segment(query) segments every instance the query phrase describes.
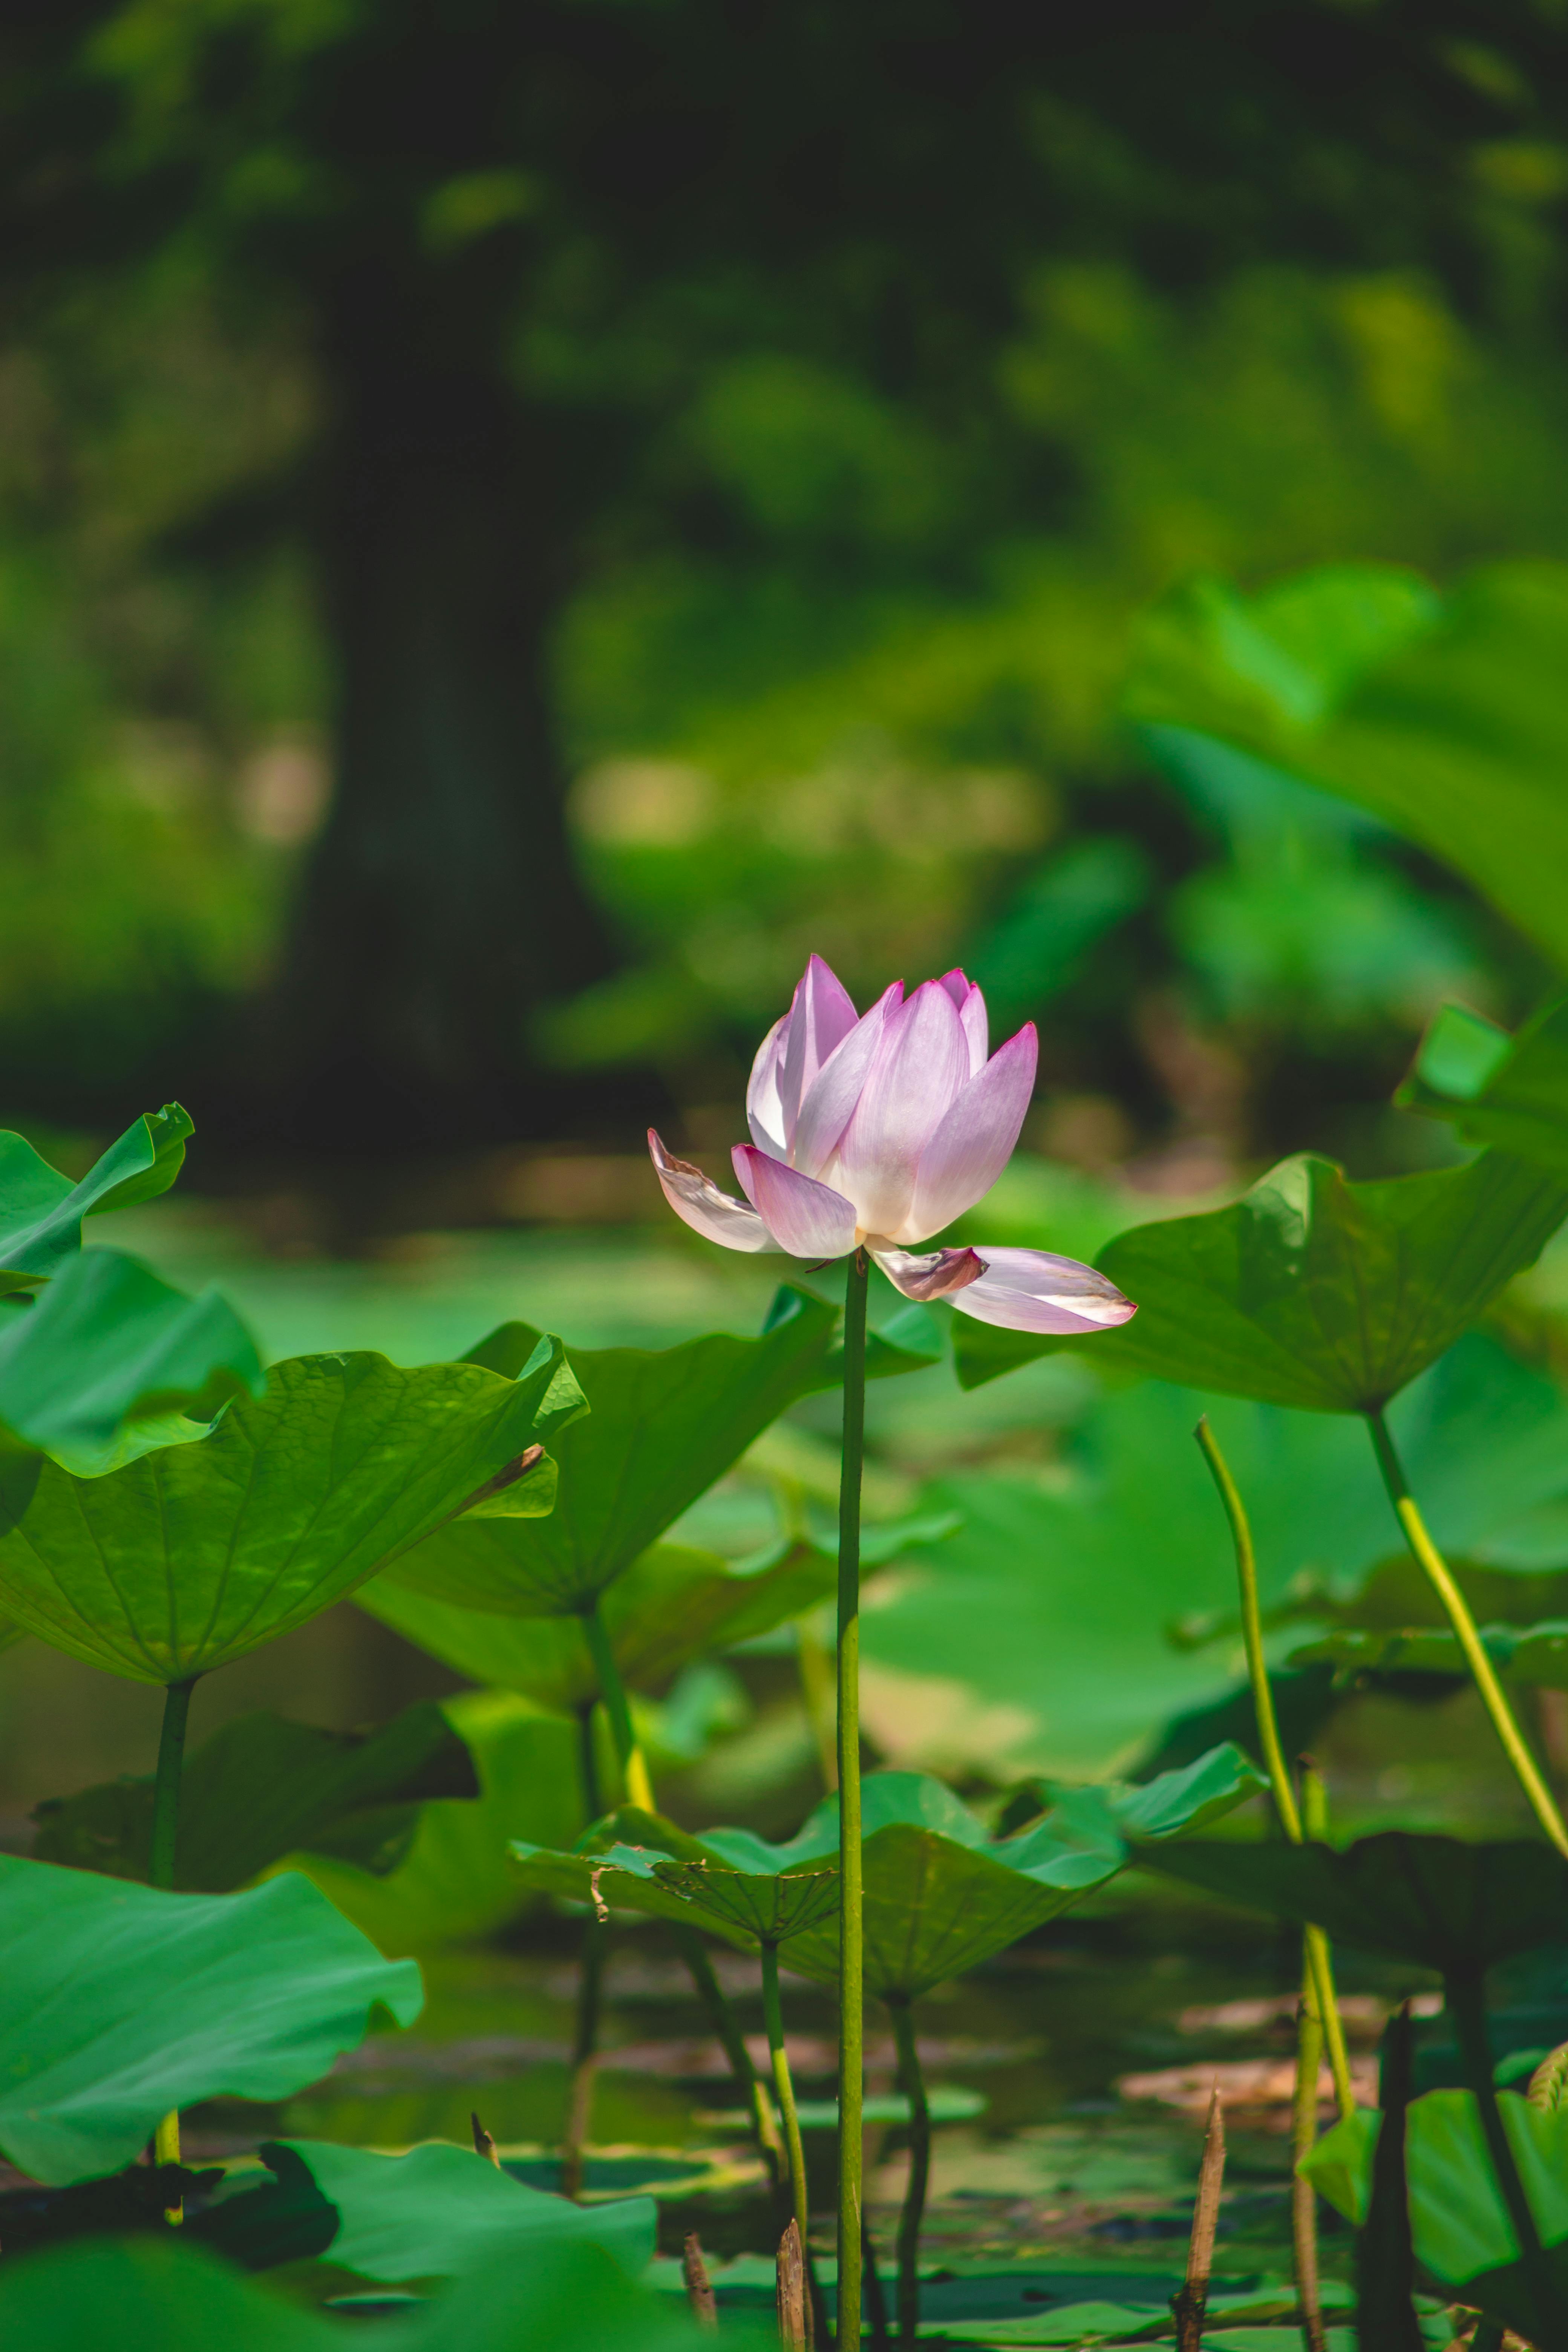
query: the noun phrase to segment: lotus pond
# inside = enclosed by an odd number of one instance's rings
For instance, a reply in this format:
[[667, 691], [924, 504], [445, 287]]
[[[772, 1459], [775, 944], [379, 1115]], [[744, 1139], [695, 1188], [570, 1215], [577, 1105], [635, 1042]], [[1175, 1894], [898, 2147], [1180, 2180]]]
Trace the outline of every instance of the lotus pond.
[[[1560, 1811], [1568, 1653], [1568, 1411], [1553, 1370], [1557, 1235], [1568, 1213], [1552, 1019], [1517, 1042], [1439, 1022], [1409, 1094], [1483, 1148], [1418, 1176], [1364, 1184], [1303, 1156], [1229, 1202], [1152, 1204], [1010, 1154], [1008, 1047], [989, 1062], [961, 975], [873, 1010], [895, 1038], [954, 1023], [952, 1146], [911, 1148], [893, 1112], [925, 1070], [871, 1042], [857, 1083], [882, 1122], [871, 1176], [847, 1142], [805, 1171], [812, 1108], [860, 1032], [809, 972], [790, 1020], [819, 1024], [793, 1079], [788, 1023], [759, 1056], [743, 1202], [655, 1148], [681, 1227], [435, 1237], [351, 1263], [263, 1261], [233, 1220], [174, 1195], [188, 1119], [150, 1112], [74, 1185], [16, 1137], [0, 1138], [0, 1559], [12, 1851], [0, 1860], [1, 2321], [16, 2342], [282, 2347], [664, 2346], [716, 2327], [737, 2342], [1241, 2346], [1568, 2344], [1568, 1837]], [[903, 1151], [917, 1207], [902, 1223], [886, 1203]]]

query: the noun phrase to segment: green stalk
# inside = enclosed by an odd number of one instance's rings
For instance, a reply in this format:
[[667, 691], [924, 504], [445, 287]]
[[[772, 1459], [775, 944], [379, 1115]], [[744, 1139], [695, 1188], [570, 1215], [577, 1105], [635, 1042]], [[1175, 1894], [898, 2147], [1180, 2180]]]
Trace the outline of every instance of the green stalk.
[[[184, 1751], [190, 1705], [195, 1676], [166, 1685], [155, 1781], [150, 1857], [150, 1883], [155, 1887], [172, 1891], [175, 1885], [178, 1819]], [[161, 2119], [154, 2135], [154, 2156], [159, 2166], [181, 2163], [180, 2119], [177, 2108]], [[174, 2227], [184, 2221], [183, 2201], [165, 2209], [165, 2220]]]
[[888, 2000], [898, 2055], [900, 2084], [910, 2104], [910, 2175], [897, 2236], [897, 2309], [900, 2347], [915, 2345], [919, 2322], [919, 2246], [929, 2179], [931, 2147], [930, 2113], [910, 2003]]
[[1464, 1597], [1426, 1528], [1410, 1490], [1383, 1412], [1374, 1410], [1365, 1415], [1373, 1445], [1394, 1508], [1412, 1552], [1441, 1601], [1498, 1737], [1542, 1828], [1561, 1854], [1568, 1859], [1568, 1828], [1518, 1726]]
[[1292, 2119], [1291, 2212], [1295, 2280], [1305, 2352], [1327, 2352], [1321, 2308], [1317, 2240], [1316, 2192], [1299, 2168], [1317, 2142], [1318, 2084], [1323, 2039], [1310, 1955], [1304, 1944], [1301, 1993], [1299, 2011], [1297, 2069]]
[[574, 2200], [581, 2197], [596, 2070], [604, 1970], [607, 1954], [608, 1928], [592, 1915], [584, 1922], [579, 1969], [576, 2021], [567, 2115], [563, 2135], [561, 2174], [562, 2193]]
[[751, 2114], [752, 2134], [776, 2186], [789, 2168], [772, 2101], [756, 2072], [731, 2009], [720, 1986], [707, 1951], [696, 1929], [671, 1920], [668, 1927], [710, 2022], [724, 2049], [743, 2102]]
[[[1194, 1433], [1213, 1475], [1231, 1528], [1236, 1559], [1244, 1639], [1259, 1738], [1276, 1811], [1285, 1837], [1293, 1844], [1302, 1843], [1304, 1832], [1281, 1746], [1265, 1655], [1254, 1544], [1244, 1505], [1206, 1414], [1201, 1418]], [[1304, 1934], [1340, 2113], [1348, 2116], [1354, 2109], [1348, 2055], [1333, 1986], [1328, 1940], [1320, 1928], [1309, 1926]]]
[[651, 1813], [656, 1808], [653, 1790], [645, 1758], [636, 1739], [626, 1693], [614, 1657], [611, 1643], [596, 1601], [582, 1613], [582, 1622], [621, 1767], [626, 1800], [629, 1805]]
[[1568, 2338], [1568, 2316], [1556, 2292], [1538, 2230], [1517, 2166], [1498, 2104], [1493, 2077], [1493, 2063], [1486, 2021], [1483, 1979], [1479, 1970], [1458, 1972], [1445, 1978], [1445, 2000], [1454, 2024], [1465, 2077], [1477, 2101], [1492, 2165], [1521, 2251], [1521, 2263], [1535, 2306], [1535, 2323], [1530, 2334], [1548, 2352], [1559, 2352]]
[[763, 1940], [761, 1948], [764, 2016], [775, 2094], [784, 2123], [794, 2215], [799, 2230], [804, 2261], [809, 2223], [808, 2192], [802, 2138], [785, 2043], [778, 1980], [778, 1952], [776, 1944]]
[[845, 1318], [837, 1610], [837, 1759], [840, 1811], [839, 2028], [839, 2102], [837, 2253], [837, 2343], [840, 2352], [859, 2352], [861, 2327], [863, 2109], [863, 1916], [859, 1733], [859, 1540], [863, 1464], [868, 1262], [858, 1249], [847, 1262]]

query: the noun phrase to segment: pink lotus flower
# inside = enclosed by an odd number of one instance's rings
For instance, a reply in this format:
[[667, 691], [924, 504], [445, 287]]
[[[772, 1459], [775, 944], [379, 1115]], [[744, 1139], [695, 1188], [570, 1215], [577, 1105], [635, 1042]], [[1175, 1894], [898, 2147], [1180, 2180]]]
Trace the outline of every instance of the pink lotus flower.
[[673, 1158], [651, 1129], [649, 1150], [668, 1203], [690, 1227], [726, 1247], [827, 1262], [863, 1246], [899, 1290], [916, 1301], [949, 1297], [956, 1308], [984, 1322], [1053, 1335], [1096, 1330], [1126, 1322], [1136, 1307], [1096, 1270], [1069, 1258], [1022, 1248], [947, 1248], [919, 1255], [911, 1246], [942, 1230], [988, 1192], [1010, 1159], [1032, 1094], [1038, 1044], [1031, 1024], [990, 1055], [984, 995], [959, 970], [921, 985], [907, 1001], [897, 982], [862, 1017], [828, 966], [814, 954], [785, 1015], [766, 1036], [755, 1058], [746, 1098], [752, 1141], [731, 1154], [744, 1202], [724, 1192], [692, 1164]]

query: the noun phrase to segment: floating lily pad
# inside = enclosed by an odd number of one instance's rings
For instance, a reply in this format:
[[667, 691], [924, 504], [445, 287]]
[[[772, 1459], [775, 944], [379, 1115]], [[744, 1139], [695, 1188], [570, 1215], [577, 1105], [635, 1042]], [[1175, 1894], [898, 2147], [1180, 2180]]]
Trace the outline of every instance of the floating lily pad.
[[460, 2273], [504, 2249], [529, 2264], [545, 2246], [584, 2242], [605, 2250], [629, 2276], [643, 2271], [655, 2252], [658, 2210], [653, 2197], [642, 2196], [580, 2206], [558, 2195], [526, 2186], [466, 2147], [432, 2141], [397, 2157], [317, 2139], [264, 2144], [261, 2158], [281, 2178], [300, 2166], [341, 2218], [328, 2257], [333, 2263], [374, 2280], [391, 2283]]
[[136, 1205], [164, 1192], [177, 1178], [194, 1122], [178, 1104], [140, 1117], [76, 1184], [48, 1165], [20, 1135], [0, 1131], [0, 1292], [50, 1278], [82, 1245], [81, 1222], [88, 1215]]
[[108, 1475], [86, 1482], [41, 1457], [0, 1458], [0, 1606], [21, 1625], [70, 1654], [132, 1679], [163, 1684], [212, 1670], [313, 1616], [447, 1518], [478, 1503], [488, 1510], [531, 1508], [530, 1477], [510, 1480], [510, 1465], [581, 1411], [581, 1399], [556, 1342], [518, 1383], [469, 1365], [437, 1365], [405, 1370], [374, 1354], [298, 1358], [271, 1367], [264, 1397], [235, 1402], [209, 1438], [151, 1454]]
[[234, 1397], [261, 1395], [265, 1378], [254, 1342], [236, 1314], [214, 1289], [190, 1299], [119, 1251], [96, 1248], [70, 1259], [33, 1303], [14, 1302], [0, 1317], [0, 1449], [38, 1448], [79, 1475], [97, 1475], [162, 1444], [204, 1436], [215, 1413]]
[[1473, 1971], [1538, 1944], [1568, 1941], [1568, 1865], [1542, 1842], [1466, 1843], [1453, 1838], [1397, 1831], [1363, 1838], [1340, 1852], [1325, 1845], [1201, 1841], [1136, 1845], [1138, 1861], [1237, 1903], [1284, 1918], [1321, 1926], [1335, 1941], [1394, 1955], [1445, 1973]]
[[[296, 1723], [269, 1713], [252, 1713], [223, 1726], [185, 1761], [182, 1780], [175, 1885], [181, 1890], [218, 1894], [245, 1885], [273, 1863], [298, 1850], [331, 1854], [382, 1876], [406, 1857], [423, 1801], [475, 1798], [479, 1792], [472, 1759], [438, 1706], [426, 1699], [371, 1732], [341, 1733]], [[121, 1779], [38, 1807], [33, 1857], [143, 1881], [148, 1877], [154, 1784], [150, 1779]]]
[[419, 1972], [409, 1962], [389, 1963], [301, 1876], [289, 1873], [247, 1893], [220, 1896], [174, 1895], [21, 1858], [0, 1856], [0, 2149], [32, 2178], [58, 2184], [111, 2171], [133, 2159], [166, 2111], [219, 2095], [277, 2100], [319, 2079], [341, 2053], [362, 2040], [376, 2003], [407, 2025], [423, 2005]]
[[[1512, 1276], [1531, 1265], [1568, 1212], [1568, 1178], [1491, 1150], [1468, 1165], [1367, 1183], [1351, 1182], [1332, 1161], [1306, 1153], [1280, 1162], [1230, 1207], [1130, 1229], [1100, 1253], [1099, 1267], [1140, 1305], [1132, 1323], [1096, 1338], [1096, 1360], [1193, 1386], [1322, 1412], [1378, 1410], [1451, 1346]], [[966, 1323], [954, 1340], [960, 1381], [971, 1387], [1060, 1343], [1012, 1334], [1005, 1349], [973, 1340]]]
[[[590, 1606], [734, 1461], [786, 1405], [816, 1383], [835, 1329], [835, 1311], [823, 1301], [787, 1288], [776, 1302], [766, 1332], [755, 1340], [714, 1334], [667, 1349], [574, 1350], [572, 1360], [590, 1408], [587, 1417], [561, 1433], [554, 1446], [563, 1475], [558, 1507], [548, 1523], [468, 1523], [446, 1528], [398, 1558], [394, 1580], [456, 1606], [530, 1616], [566, 1613]], [[539, 1335], [523, 1324], [503, 1325], [472, 1351], [470, 1360], [510, 1376], [538, 1343]]]

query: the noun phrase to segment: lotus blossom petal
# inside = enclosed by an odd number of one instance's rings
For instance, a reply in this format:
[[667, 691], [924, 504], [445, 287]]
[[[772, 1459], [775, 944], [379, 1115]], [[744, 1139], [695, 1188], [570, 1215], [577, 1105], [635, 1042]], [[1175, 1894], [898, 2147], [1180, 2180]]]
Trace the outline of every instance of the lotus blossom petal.
[[1011, 1158], [1032, 1095], [1037, 1059], [1037, 1036], [1033, 1024], [1028, 1024], [1003, 1046], [963, 1087], [927, 1143], [919, 1162], [909, 1231], [900, 1238], [916, 1241], [942, 1229], [981, 1199], [996, 1181]]
[[959, 1013], [969, 1048], [970, 1074], [974, 1076], [984, 1066], [989, 1055], [987, 1013], [984, 996], [978, 984], [968, 982], [963, 971], [956, 968], [943, 976], [940, 983], [951, 997]]
[[754, 1211], [724, 1192], [697, 1167], [668, 1154], [656, 1130], [648, 1130], [649, 1153], [668, 1204], [692, 1229], [728, 1248], [748, 1253], [766, 1252], [780, 1247]]
[[924, 982], [904, 1004], [889, 1011], [857, 1107], [835, 1154], [822, 1172], [855, 1202], [861, 1231], [896, 1242], [906, 1239], [919, 1160], [925, 1144], [969, 1077], [967, 1045], [954, 1003], [939, 981]]
[[824, 960], [814, 953], [797, 987], [781, 1036], [781, 1053], [777, 1076], [785, 1155], [793, 1153], [800, 1108], [816, 1077], [835, 1049], [857, 1025], [858, 1018], [853, 1002]]
[[778, 1245], [790, 1255], [816, 1261], [843, 1256], [856, 1245], [856, 1213], [853, 1204], [833, 1190], [752, 1146], [736, 1146], [732, 1155], [738, 1179]]
[[902, 984], [895, 982], [842, 1040], [816, 1077], [801, 1105], [789, 1156], [793, 1164], [807, 1175], [820, 1176], [837, 1147], [862, 1093], [888, 1018], [902, 1007]]
[[1020, 1330], [1063, 1335], [1103, 1329], [1127, 1322], [1137, 1311], [1136, 1306], [1094, 1268], [1063, 1256], [1019, 1248], [989, 1248], [980, 1246], [984, 1273], [953, 1297], [954, 1307], [984, 1322]]
[[944, 1297], [973, 1284], [984, 1271], [984, 1263], [973, 1249], [946, 1249], [922, 1255], [897, 1249], [873, 1249], [870, 1255], [896, 1288], [905, 1297], [923, 1302]]
[[779, 1090], [779, 1066], [783, 1057], [788, 1018], [785, 1014], [768, 1032], [754, 1058], [747, 1090], [747, 1121], [754, 1143], [776, 1157], [787, 1157], [782, 1101]]

